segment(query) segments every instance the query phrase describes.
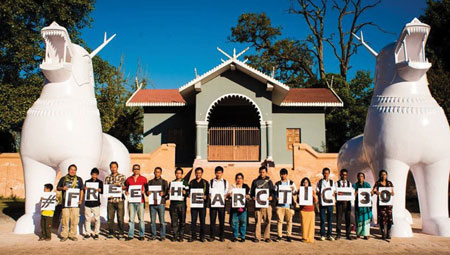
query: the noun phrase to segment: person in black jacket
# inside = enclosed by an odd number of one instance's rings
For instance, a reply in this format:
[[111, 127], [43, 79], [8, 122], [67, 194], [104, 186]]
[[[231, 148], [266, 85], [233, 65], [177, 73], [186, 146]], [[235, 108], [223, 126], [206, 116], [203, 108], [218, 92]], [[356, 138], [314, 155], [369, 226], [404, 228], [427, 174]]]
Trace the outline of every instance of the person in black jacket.
[[[100, 204], [101, 206], [100, 198], [100, 194], [103, 194], [103, 182], [98, 179], [99, 171], [96, 167], [91, 170], [91, 176], [92, 178], [86, 181], [84, 189], [87, 191], [87, 183], [98, 183], [97, 196], [97, 201], [85, 201], [84, 215], [85, 217], [85, 229], [86, 231], [83, 239], [87, 239], [91, 237], [96, 241], [100, 232]], [[94, 233], [92, 233], [91, 226], [91, 220], [93, 216], [95, 221], [95, 226]], [[89, 195], [89, 191], [87, 195]]]
[[[147, 240], [151, 241], [156, 239], [156, 214], [158, 214], [159, 220], [161, 227], [160, 231], [161, 241], [165, 240], [166, 229], [165, 218], [165, 205], [168, 194], [168, 188], [169, 186], [167, 181], [161, 177], [162, 171], [162, 167], [156, 167], [154, 170], [154, 178], [148, 181], [148, 186], [160, 186], [161, 188], [160, 194], [161, 198], [160, 204], [150, 204], [149, 208], [151, 223], [151, 237]], [[147, 193], [148, 197], [152, 191], [148, 191]]]
[[[343, 218], [345, 218], [346, 234], [346, 238], [351, 241], [351, 235], [350, 237], [351, 229], [351, 201], [337, 201], [336, 204], [337, 219], [336, 230], [337, 234], [336, 236], [336, 240], [339, 240], [341, 236], [341, 227]], [[336, 184], [337, 187], [352, 187], [352, 186], [351, 182], [347, 179], [348, 177], [348, 170], [343, 168], [340, 172], [340, 179]]]
[[206, 180], [202, 178], [203, 170], [201, 167], [197, 167], [194, 172], [195, 172], [195, 179], [191, 180], [189, 184], [189, 192], [193, 189], [203, 189], [203, 198], [204, 202], [203, 204], [203, 208], [191, 208], [191, 238], [187, 241], [192, 242], [197, 239], [196, 235], [197, 219], [199, 217], [200, 225], [200, 241], [203, 242], [205, 241], [205, 231], [206, 227], [205, 222], [207, 202], [207, 196], [209, 193], [209, 184]]
[[255, 208], [255, 218], [256, 224], [255, 237], [254, 242], [259, 242], [261, 238], [261, 224], [263, 220], [266, 224], [264, 232], [264, 239], [267, 243], [271, 241], [270, 236], [270, 224], [272, 216], [272, 208], [270, 204], [272, 200], [274, 193], [274, 185], [270, 179], [267, 175], [267, 166], [263, 166], [259, 168], [259, 175], [257, 179], [253, 180], [251, 187], [251, 195], [252, 199], [256, 199], [255, 194], [256, 189], [269, 189], [269, 204], [267, 208]]

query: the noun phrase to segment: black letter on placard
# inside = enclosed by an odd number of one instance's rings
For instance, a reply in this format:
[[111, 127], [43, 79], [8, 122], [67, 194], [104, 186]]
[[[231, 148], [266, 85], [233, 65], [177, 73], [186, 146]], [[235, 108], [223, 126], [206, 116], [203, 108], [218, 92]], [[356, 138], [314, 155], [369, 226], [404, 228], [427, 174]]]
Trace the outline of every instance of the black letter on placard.
[[176, 187], [178, 188], [172, 187], [171, 188], [171, 196], [174, 196], [176, 192], [178, 196], [182, 196], [182, 187]]
[[333, 202], [332, 198], [327, 198], [325, 194], [325, 193], [329, 191], [331, 192], [331, 187], [326, 187], [328, 188], [323, 189], [322, 194], [322, 201], [326, 203], [331, 203]]
[[281, 204], [286, 204], [287, 202], [287, 194], [291, 192], [290, 190], [279, 190], [280, 193], [281, 191], [284, 195], [284, 198], [282, 202], [279, 203]]
[[108, 193], [121, 193], [121, 186], [119, 185], [109, 185]]
[[268, 194], [268, 189], [262, 189], [261, 191], [260, 189], [256, 195], [256, 199], [258, 203], [262, 205], [262, 204], [266, 204], [267, 202], [267, 200], [264, 201], [260, 199], [260, 196], [264, 194]]
[[204, 201], [203, 197], [203, 193], [192, 193], [192, 201], [190, 201], [194, 204], [202, 204]]
[[310, 189], [306, 187], [304, 189], [304, 200], [307, 201], [308, 201], [309, 195], [309, 191]]
[[161, 191], [149, 191], [152, 193], [153, 197], [153, 203], [154, 205], [158, 204], [158, 198], [157, 200], [158, 196], [158, 193]]
[[385, 203], [389, 202], [391, 199], [391, 192], [388, 190], [384, 190], [380, 192], [380, 196], [379, 196], [382, 202]]
[[87, 196], [87, 200], [97, 200], [98, 198], [98, 193], [96, 188], [87, 188], [86, 191]]
[[79, 193], [78, 192], [74, 193], [73, 192], [69, 192], [68, 195], [68, 206], [71, 207], [71, 203], [72, 199], [77, 199], [77, 201], [79, 197]]
[[[243, 205], [245, 205], [244, 195], [239, 193], [233, 193], [234, 201], [234, 206]], [[241, 203], [239, 204], [238, 205], [238, 200]]]
[[365, 198], [361, 199], [360, 200], [361, 204], [369, 204], [370, 202], [370, 193], [368, 192], [362, 192], [359, 194]]
[[132, 189], [130, 192], [130, 196], [134, 198], [139, 197], [140, 197], [141, 193], [140, 195], [140, 190], [138, 189]]
[[211, 204], [215, 204], [217, 201], [221, 204], [220, 205], [224, 206], [225, 204], [224, 199], [223, 201], [223, 197], [221, 193], [216, 193], [215, 196], [214, 196], [212, 201]]

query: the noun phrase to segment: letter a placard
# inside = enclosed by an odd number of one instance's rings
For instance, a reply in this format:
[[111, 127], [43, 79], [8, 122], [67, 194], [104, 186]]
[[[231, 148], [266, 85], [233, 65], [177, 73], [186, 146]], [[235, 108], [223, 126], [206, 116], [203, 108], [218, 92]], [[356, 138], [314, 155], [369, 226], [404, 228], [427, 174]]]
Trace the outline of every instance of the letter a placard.
[[210, 190], [211, 198], [211, 208], [221, 208], [225, 207], [225, 197], [224, 190], [219, 188], [214, 188]]
[[269, 206], [269, 189], [255, 189], [255, 208], [268, 208]]

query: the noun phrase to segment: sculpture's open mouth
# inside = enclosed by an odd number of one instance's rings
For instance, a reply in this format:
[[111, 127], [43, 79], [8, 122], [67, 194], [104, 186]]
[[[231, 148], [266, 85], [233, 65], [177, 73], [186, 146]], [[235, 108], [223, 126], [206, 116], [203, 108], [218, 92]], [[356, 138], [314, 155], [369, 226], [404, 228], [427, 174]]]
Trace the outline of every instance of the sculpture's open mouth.
[[[402, 78], [409, 80], [415, 79], [410, 72], [403, 73], [402, 70], [406, 71], [405, 67], [406, 69], [412, 69], [416, 71], [414, 76], [422, 74], [422, 75], [431, 67], [431, 63], [429, 63], [425, 55], [425, 47], [428, 36], [430, 30], [430, 26], [421, 22], [415, 17], [411, 22], [406, 25], [401, 34], [396, 46], [395, 51], [395, 60], [399, 71]], [[409, 77], [405, 77], [401, 74], [407, 74]]]
[[59, 26], [55, 21], [50, 26], [43, 28], [41, 32], [43, 38], [44, 38], [46, 46], [46, 51], [45, 56], [42, 63], [40, 67], [47, 79], [53, 82], [58, 82], [62, 81], [67, 80], [70, 75], [72, 66], [73, 48], [67, 30], [63, 27]]

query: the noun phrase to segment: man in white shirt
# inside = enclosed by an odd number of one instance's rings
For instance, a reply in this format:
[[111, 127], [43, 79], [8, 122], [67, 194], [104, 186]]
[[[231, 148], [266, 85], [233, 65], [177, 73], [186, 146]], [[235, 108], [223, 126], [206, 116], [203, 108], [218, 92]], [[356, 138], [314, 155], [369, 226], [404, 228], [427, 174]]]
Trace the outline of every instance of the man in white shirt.
[[[329, 178], [330, 172], [330, 168], [324, 168], [322, 171], [323, 179], [319, 180], [316, 189], [317, 194], [319, 194], [320, 223], [320, 229], [321, 241], [325, 240], [325, 220], [327, 220], [327, 239], [333, 242], [334, 238], [330, 235], [332, 235], [332, 226], [333, 208], [333, 204], [329, 205], [321, 205], [327, 203], [334, 203], [334, 199], [333, 199], [335, 191], [334, 188], [334, 182]], [[326, 192], [329, 196], [323, 196]], [[327, 193], [331, 192], [331, 196]]]
[[223, 206], [219, 207], [210, 207], [210, 237], [208, 241], [213, 242], [215, 239], [215, 235], [216, 221], [217, 215], [219, 219], [219, 240], [224, 243], [224, 234], [225, 212], [225, 200], [228, 195], [229, 185], [227, 181], [222, 178], [223, 173], [223, 169], [220, 165], [215, 168], [215, 178], [210, 181], [210, 189], [209, 187], [211, 203], [214, 203], [218, 197], [211, 197], [212, 192], [217, 191], [223, 192], [224, 196], [223, 197]]
[[[286, 241], [291, 242], [292, 230], [292, 219], [295, 213], [294, 208], [295, 208], [293, 196], [296, 194], [297, 190], [294, 184], [294, 182], [288, 179], [288, 173], [287, 169], [283, 168], [280, 170], [280, 174], [281, 180], [275, 183], [275, 193], [277, 200], [276, 208], [276, 212], [278, 217], [277, 227], [277, 231], [278, 237], [274, 240], [277, 242], [282, 239], [282, 233], [284, 220], [286, 220], [287, 227], [286, 231], [287, 235]], [[289, 203], [285, 203], [281, 199], [279, 195], [280, 191], [280, 186], [288, 186], [292, 195], [292, 199]], [[284, 196], [287, 196], [287, 192], [284, 190]]]

